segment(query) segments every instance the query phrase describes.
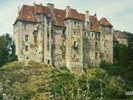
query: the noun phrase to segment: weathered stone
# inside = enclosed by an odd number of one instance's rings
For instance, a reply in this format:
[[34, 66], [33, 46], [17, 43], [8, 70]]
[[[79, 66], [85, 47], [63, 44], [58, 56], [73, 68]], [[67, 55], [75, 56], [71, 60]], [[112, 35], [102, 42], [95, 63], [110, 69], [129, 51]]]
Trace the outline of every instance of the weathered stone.
[[[31, 61], [29, 60], [48, 64], [52, 65], [56, 67], [61, 67], [65, 66], [70, 69], [74, 70], [82, 71], [84, 66], [85, 67], [94, 66], [99, 66], [101, 61], [104, 60], [110, 63], [114, 62], [113, 61], [113, 50], [112, 27], [105, 26], [99, 25], [99, 32], [98, 29], [91, 29], [91, 22], [89, 19], [89, 12], [86, 12], [85, 20], [84, 21], [70, 18], [71, 19], [68, 19], [64, 20], [64, 26], [58, 26], [54, 24], [53, 20], [56, 20], [53, 13], [52, 16], [48, 16], [41, 14], [36, 15], [36, 17], [39, 21], [39, 23], [34, 22], [36, 23], [25, 21], [17, 21], [14, 25], [14, 38], [16, 46], [16, 53], [18, 56], [18, 60], [26, 62]], [[51, 10], [55, 9], [53, 8], [54, 9], [49, 9]], [[68, 10], [71, 8], [67, 9]]]

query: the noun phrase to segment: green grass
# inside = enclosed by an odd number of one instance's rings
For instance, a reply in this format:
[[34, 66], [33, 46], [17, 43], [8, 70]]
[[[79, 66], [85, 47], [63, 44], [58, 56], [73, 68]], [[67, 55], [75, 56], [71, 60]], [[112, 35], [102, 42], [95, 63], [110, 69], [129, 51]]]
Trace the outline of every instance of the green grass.
[[84, 98], [90, 97], [91, 99], [95, 99], [100, 96], [101, 83], [104, 93], [104, 98], [108, 99], [117, 98], [131, 98], [124, 95], [124, 91], [126, 91], [127, 87], [124, 80], [123, 80], [121, 76], [112, 74], [111, 71], [115, 70], [115, 68], [111, 68], [111, 67], [107, 69], [103, 68], [89, 68], [86, 72], [78, 73], [72, 73], [67, 69], [65, 68], [57, 69], [51, 66], [44, 64], [37, 63], [32, 61], [27, 64], [29, 65], [24, 66], [24, 64], [20, 62], [14, 61], [16, 62], [9, 63], [5, 65], [0, 68], [0, 85], [3, 89], [0, 90], [0, 99], [3, 98], [1, 94], [5, 93], [8, 100], [10, 100], [11, 98], [15, 98], [12, 100], [50, 100], [49, 97], [53, 98], [53, 100], [87, 100]]

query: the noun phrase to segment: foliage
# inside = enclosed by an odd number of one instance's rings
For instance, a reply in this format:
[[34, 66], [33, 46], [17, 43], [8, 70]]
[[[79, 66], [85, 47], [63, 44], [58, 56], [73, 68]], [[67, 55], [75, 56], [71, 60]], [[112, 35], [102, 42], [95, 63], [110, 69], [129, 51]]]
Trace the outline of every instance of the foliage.
[[[125, 99], [130, 97], [125, 95], [125, 91], [130, 90], [131, 86], [129, 87], [123, 77], [121, 77], [116, 71], [114, 75], [112, 71], [110, 70], [115, 70], [115, 68], [106, 69], [106, 67], [98, 68], [91, 68], [80, 74], [71, 73], [70, 71], [65, 68], [57, 69], [51, 66], [41, 64], [31, 61], [28, 65], [24, 66], [24, 64], [20, 62], [14, 61], [16, 62], [9, 63], [0, 68], [0, 77], [1, 75], [0, 82], [0, 98], [7, 98], [7, 100], [13, 99], [14, 100], [85, 100], [102, 98], [109, 99], [117, 98], [120, 99]], [[2, 95], [4, 94], [5, 96]]]
[[128, 47], [126, 45], [120, 44], [116, 44], [114, 47], [114, 64], [120, 65], [123, 66], [128, 66], [129, 65], [128, 61], [129, 63], [128, 59], [129, 55], [128, 56], [129, 52], [128, 54], [129, 50]]
[[[88, 72], [83, 72], [82, 75], [78, 76], [71, 73], [67, 72], [58, 73], [50, 83], [51, 89], [53, 100], [83, 100], [103, 98], [109, 99], [116, 98], [126, 98], [126, 96], [124, 94], [125, 89], [124, 88], [124, 82], [120, 77], [110, 76], [108, 75], [106, 71], [100, 68], [93, 68], [88, 70], [86, 71]], [[101, 93], [102, 91], [102, 95]]]
[[[131, 87], [133, 83], [132, 77], [133, 75], [133, 52], [132, 54], [133, 50], [133, 36], [130, 36], [129, 43], [129, 45], [128, 46], [121, 44], [116, 44], [114, 47], [114, 63], [113, 65], [109, 64], [111, 65], [103, 63], [103, 65], [102, 65], [105, 70], [112, 74], [119, 75], [125, 80], [126, 84], [128, 84], [128, 87]], [[131, 90], [130, 88], [129, 90]]]
[[[50, 67], [45, 66], [40, 64], [39, 66], [35, 66], [32, 62], [32, 65], [28, 66], [22, 66], [25, 65], [19, 62], [11, 62], [13, 63], [9, 63], [0, 68], [0, 74], [1, 78], [0, 81], [2, 89], [0, 90], [1, 94], [6, 94], [9, 99], [8, 100], [12, 99], [10, 98], [16, 98], [13, 100], [42, 100], [40, 97], [48, 94], [45, 94], [45, 90], [46, 92], [48, 88], [47, 87], [48, 84], [47, 83], [50, 78], [52, 74], [52, 68]], [[46, 97], [48, 97], [47, 95]], [[44, 98], [43, 96], [42, 98]], [[39, 98], [41, 99], [38, 99]]]
[[[133, 82], [133, 77], [132, 79], [133, 73], [133, 68], [130, 64], [130, 66], [125, 66], [127, 67], [118, 65], [109, 64], [105, 62], [101, 62], [103, 63], [100, 65], [102, 65], [101, 68], [105, 70], [109, 75], [109, 76], [120, 77], [121, 77], [121, 78], [123, 81], [125, 85], [124, 87], [125, 93], [127, 91], [131, 91], [129, 92], [133, 91], [133, 84], [132, 86]], [[129, 95], [126, 97], [130, 98], [133, 98], [133, 95]], [[106, 92], [111, 94], [112, 95], [117, 93], [115, 92], [116, 93], [110, 92], [112, 93], [108, 92]], [[121, 82], [120, 86], [122, 84]]]
[[16, 60], [15, 50], [15, 46], [9, 34], [5, 34], [5, 35], [0, 36], [0, 66], [8, 62]]

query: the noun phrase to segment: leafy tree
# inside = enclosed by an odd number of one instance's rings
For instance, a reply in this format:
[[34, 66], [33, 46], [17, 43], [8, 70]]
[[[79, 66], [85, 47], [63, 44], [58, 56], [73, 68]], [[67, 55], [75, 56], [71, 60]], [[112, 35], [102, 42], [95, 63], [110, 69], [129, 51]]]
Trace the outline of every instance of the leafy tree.
[[0, 66], [6, 63], [11, 61], [16, 60], [17, 56], [16, 58], [15, 51], [15, 46], [12, 40], [12, 39], [9, 34], [5, 34], [5, 35], [0, 36]]
[[123, 66], [129, 66], [128, 59], [129, 55], [128, 54], [129, 51], [127, 46], [122, 44], [116, 44], [114, 47], [114, 64], [120, 65]]
[[128, 50], [129, 50], [128, 54], [129, 56], [128, 57], [129, 63], [132, 67], [133, 65], [133, 35], [131, 34], [128, 40]]
[[126, 98], [125, 94], [124, 96], [125, 88], [125, 83], [122, 78], [118, 76], [114, 76], [108, 75], [108, 73], [104, 70], [100, 68], [92, 68], [84, 72], [80, 75], [75, 75], [68, 72], [58, 73], [52, 80], [49, 85], [50, 85], [51, 89], [51, 93], [54, 95], [52, 96], [54, 100], [81, 100], [98, 99], [102, 98], [104, 99], [121, 98]]

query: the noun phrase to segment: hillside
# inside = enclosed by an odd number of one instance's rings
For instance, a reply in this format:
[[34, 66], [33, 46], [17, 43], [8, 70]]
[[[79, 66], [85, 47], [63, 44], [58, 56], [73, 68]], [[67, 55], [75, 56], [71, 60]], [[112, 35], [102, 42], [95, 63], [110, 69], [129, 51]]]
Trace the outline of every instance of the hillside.
[[[0, 82], [0, 100], [86, 100], [100, 98], [112, 99], [115, 98], [133, 98], [125, 95], [125, 91], [128, 89], [123, 78], [119, 75], [114, 75], [105, 69], [99, 68], [93, 68], [89, 69], [84, 72], [79, 74], [75, 74], [68, 71], [67, 69], [63, 68], [59, 69], [59, 70], [54, 68], [54, 67], [42, 64], [31, 62], [30, 62], [28, 66], [23, 66], [23, 64], [19, 62], [14, 62], [7, 64], [0, 68], [0, 77], [1, 75]], [[116, 73], [118, 72], [113, 72]]]

